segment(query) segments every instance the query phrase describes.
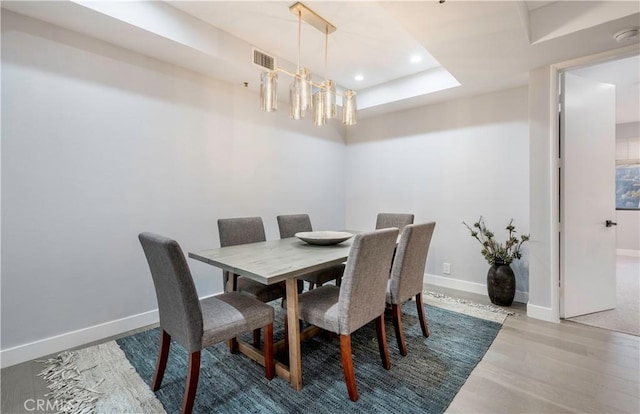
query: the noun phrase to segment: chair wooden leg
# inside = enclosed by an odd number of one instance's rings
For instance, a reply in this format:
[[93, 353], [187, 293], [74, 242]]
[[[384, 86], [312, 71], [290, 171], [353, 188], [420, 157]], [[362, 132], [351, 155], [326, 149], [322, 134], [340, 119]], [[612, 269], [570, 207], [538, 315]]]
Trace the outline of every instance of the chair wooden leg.
[[201, 353], [199, 350], [189, 355], [188, 371], [187, 375], [184, 398], [182, 405], [182, 414], [190, 414], [192, 411], [195, 399], [199, 376]]
[[234, 354], [238, 353], [239, 349], [237, 338], [236, 339], [235, 337], [228, 340], [228, 345], [230, 352], [230, 353]]
[[237, 283], [238, 275], [232, 274], [224, 270], [223, 275], [223, 285], [226, 293], [227, 292], [236, 291], [237, 289]]
[[384, 317], [384, 313], [376, 319], [376, 327], [377, 337], [381, 359], [384, 368], [388, 370], [390, 369], [390, 360], [388, 348], [386, 340], [386, 335]]
[[403, 329], [402, 322], [402, 316], [401, 305], [396, 304], [392, 304], [392, 316], [396, 337], [399, 350], [402, 356], [407, 356], [407, 351]]
[[351, 339], [350, 335], [340, 335], [340, 343], [343, 371], [350, 400], [356, 402], [358, 399], [358, 395], [352, 358]]
[[424, 308], [422, 292], [416, 295], [416, 302], [418, 315], [423, 335], [428, 338], [430, 334]]
[[232, 283], [231, 290], [235, 292], [235, 291], [239, 290], [237, 288], [238, 281], [238, 278], [239, 276], [235, 274], [233, 274], [232, 277]]
[[272, 380], [275, 375], [275, 367], [273, 345], [273, 323], [272, 323], [265, 326], [264, 343], [265, 372], [265, 375], [268, 380]]
[[167, 363], [171, 341], [171, 337], [166, 331], [162, 330], [160, 340], [158, 358], [155, 372], [152, 384], [152, 390], [156, 391], [160, 388], [161, 384], [164, 374]]
[[309, 282], [309, 290], [313, 290], [315, 288], [315, 284], [313, 282]]
[[259, 328], [254, 330], [253, 331], [253, 346], [256, 348], [260, 349], [261, 334], [261, 330]]

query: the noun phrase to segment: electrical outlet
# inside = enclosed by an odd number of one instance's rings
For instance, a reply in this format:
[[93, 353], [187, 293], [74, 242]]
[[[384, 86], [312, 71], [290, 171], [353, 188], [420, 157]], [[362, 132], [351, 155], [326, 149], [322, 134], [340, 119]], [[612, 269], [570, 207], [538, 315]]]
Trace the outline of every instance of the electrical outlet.
[[451, 267], [450, 263], [445, 263], [447, 262], [443, 263], [443, 274], [450, 274], [451, 272]]

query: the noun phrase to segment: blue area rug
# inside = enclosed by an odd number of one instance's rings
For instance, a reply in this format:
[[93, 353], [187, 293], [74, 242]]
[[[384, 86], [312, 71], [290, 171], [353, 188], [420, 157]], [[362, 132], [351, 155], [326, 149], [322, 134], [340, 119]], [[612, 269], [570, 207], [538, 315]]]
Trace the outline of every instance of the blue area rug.
[[[426, 310], [431, 334], [429, 338], [422, 337], [414, 302], [407, 302], [403, 309], [403, 320], [409, 355], [403, 357], [399, 354], [391, 318], [386, 319], [387, 340], [391, 359], [391, 370], [387, 371], [381, 366], [374, 323], [367, 325], [352, 335], [353, 358], [359, 395], [359, 401], [354, 403], [349, 400], [342, 371], [339, 341], [337, 337], [331, 342], [321, 335], [302, 343], [303, 390], [294, 391], [287, 382], [277, 377], [271, 381], [265, 380], [263, 368], [242, 354], [230, 354], [225, 342], [202, 351], [201, 370], [194, 411], [198, 413], [224, 412], [231, 413], [438, 413], [444, 412], [471, 372], [482, 358], [500, 330], [501, 324], [427, 305]], [[150, 385], [155, 368], [160, 330], [154, 329], [117, 340], [119, 346], [142, 379]], [[172, 343], [168, 364], [162, 386], [156, 394], [168, 413], [175, 413], [180, 411], [184, 391], [188, 354], [179, 344]], [[281, 335], [284, 312], [277, 306], [275, 331]]]

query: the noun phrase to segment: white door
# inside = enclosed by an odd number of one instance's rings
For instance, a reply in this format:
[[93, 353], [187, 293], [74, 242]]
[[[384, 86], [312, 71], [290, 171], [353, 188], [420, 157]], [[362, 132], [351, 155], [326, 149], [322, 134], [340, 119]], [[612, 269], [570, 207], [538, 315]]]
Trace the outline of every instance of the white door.
[[614, 308], [616, 304], [616, 225], [607, 226], [607, 219], [615, 223], [615, 86], [565, 73], [562, 80], [561, 137], [561, 287], [561, 317], [567, 318]]

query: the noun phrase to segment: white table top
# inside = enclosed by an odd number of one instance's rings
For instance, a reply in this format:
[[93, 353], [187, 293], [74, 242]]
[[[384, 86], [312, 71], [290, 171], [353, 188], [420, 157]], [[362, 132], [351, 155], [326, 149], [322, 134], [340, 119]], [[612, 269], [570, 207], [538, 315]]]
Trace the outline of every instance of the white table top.
[[284, 280], [344, 262], [347, 258], [354, 238], [352, 238], [337, 245], [327, 246], [310, 245], [296, 238], [290, 238], [211, 249], [189, 254], [189, 257], [268, 285], [280, 282]]

